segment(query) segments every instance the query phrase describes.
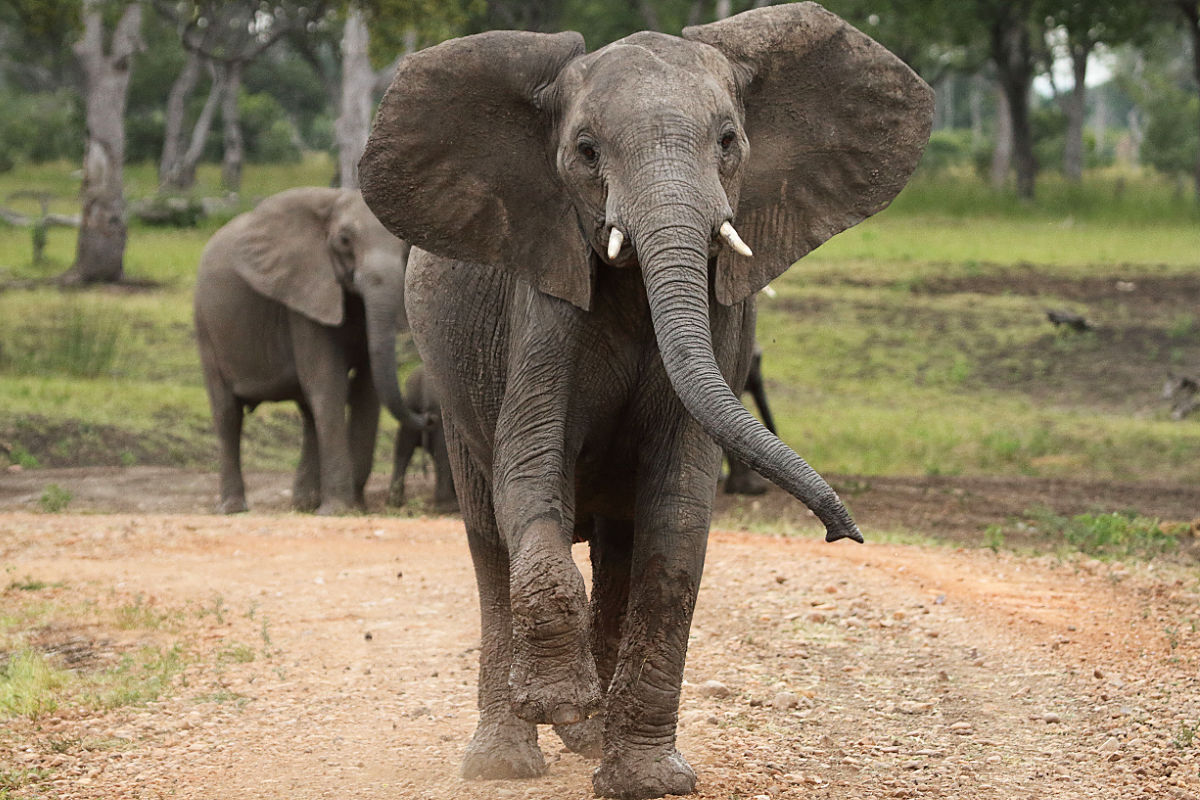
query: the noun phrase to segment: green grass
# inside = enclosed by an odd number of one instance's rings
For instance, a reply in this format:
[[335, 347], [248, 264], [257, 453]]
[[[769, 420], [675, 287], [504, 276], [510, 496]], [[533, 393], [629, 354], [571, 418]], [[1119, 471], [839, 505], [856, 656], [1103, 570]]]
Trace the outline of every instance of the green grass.
[[[779, 297], [760, 300], [759, 326], [769, 393], [784, 437], [821, 471], [850, 474], [998, 474], [1190, 481], [1200, 479], [1200, 425], [1171, 422], [1154, 394], [1166, 368], [1195, 369], [1200, 362], [1200, 312], [1177, 305], [1143, 321], [1117, 301], [1089, 305], [1068, 289], [1075, 281], [1168, 280], [1197, 273], [1200, 233], [1196, 201], [1156, 176], [1109, 171], [1088, 176], [1082, 189], [1050, 176], [1040, 179], [1038, 200], [1027, 204], [965, 175], [918, 176], [887, 211], [832, 239], [773, 283]], [[125, 268], [129, 278], [153, 282], [148, 289], [67, 292], [39, 283], [70, 267], [75, 231], [51, 229], [46, 264], [34, 266], [28, 230], [0, 227], [0, 279], [19, 282], [0, 294], [0, 458], [29, 468], [96, 459], [108, 464], [163, 463], [215, 469], [216, 450], [192, 331], [191, 294], [199, 251], [223, 217], [184, 231], [132, 225]], [[292, 469], [299, 454], [298, 414], [287, 404], [267, 404], [248, 418], [244, 451], [247, 469]], [[248, 166], [242, 205], [288, 186], [329, 183], [330, 159], [316, 155], [295, 166]], [[0, 175], [0, 199], [20, 188], [45, 189], [55, 194], [54, 212], [77, 212], [75, 165], [52, 164]], [[1047, 307], [1065, 307], [1101, 321], [1103, 330], [1079, 337], [1053, 332], [1043, 316]], [[128, 196], [136, 200], [155, 188], [152, 164], [127, 167]], [[218, 194], [218, 170], [206, 164], [196, 194]], [[376, 469], [387, 470], [388, 446], [380, 446]], [[385, 413], [381, 439], [391, 439], [395, 425]], [[1062, 289], [1031, 289], [1053, 278]], [[1111, 379], [1114, 365], [1127, 371]]]
[[1181, 523], [1167, 523], [1129, 511], [1087, 513], [1068, 517], [1061, 516], [1046, 508], [1036, 508], [1026, 511], [1020, 518], [990, 526], [985, 533], [985, 545], [995, 550], [1003, 549], [1010, 535], [1020, 540], [1049, 546], [1061, 552], [1076, 552], [1102, 559], [1142, 560], [1173, 554], [1179, 549], [1181, 536], [1187, 532], [1187, 526]]

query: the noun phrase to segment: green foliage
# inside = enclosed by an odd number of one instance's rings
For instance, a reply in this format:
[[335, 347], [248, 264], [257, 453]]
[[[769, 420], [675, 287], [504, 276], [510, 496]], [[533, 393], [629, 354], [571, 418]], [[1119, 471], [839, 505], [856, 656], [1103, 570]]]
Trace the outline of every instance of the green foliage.
[[58, 513], [66, 509], [73, 497], [71, 492], [57, 484], [50, 484], [45, 489], [39, 499], [39, 506], [44, 513]]
[[40, 654], [28, 648], [18, 650], [8, 656], [7, 661], [0, 665], [0, 718], [18, 716], [34, 718], [55, 711], [59, 706], [59, 691], [70, 682], [70, 674], [54, 667]]
[[0, 329], [8, 346], [0, 353], [0, 371], [26, 375], [60, 374], [74, 377], [91, 378], [112, 373], [116, 365], [123, 341], [128, 337], [127, 321], [119, 309], [69, 296], [64, 298], [47, 315], [25, 321], [19, 318], [0, 323]]
[[1166, 526], [1158, 520], [1146, 517], [1132, 511], [1104, 513], [1085, 513], [1068, 518], [1057, 515], [1045, 509], [1036, 509], [1026, 513], [1027, 521], [1040, 533], [1055, 540], [1059, 540], [1074, 549], [1093, 556], [1108, 558], [1150, 558], [1172, 552], [1178, 548], [1178, 526]]
[[[81, 159], [85, 134], [79, 93], [64, 89], [53, 92], [37, 94], [23, 94], [0, 90], [0, 173], [27, 163], [37, 164], [64, 158], [75, 160]], [[6, 198], [0, 197], [0, 204]]]

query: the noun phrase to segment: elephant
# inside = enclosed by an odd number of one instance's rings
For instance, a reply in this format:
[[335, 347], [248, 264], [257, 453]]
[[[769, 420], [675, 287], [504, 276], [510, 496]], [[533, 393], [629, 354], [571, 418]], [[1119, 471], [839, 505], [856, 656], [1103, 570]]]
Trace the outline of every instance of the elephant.
[[[425, 369], [443, 392], [442, 419], [480, 598], [479, 720], [460, 769], [466, 778], [523, 778], [545, 772], [536, 725], [553, 724], [569, 748], [601, 757], [591, 781], [597, 796], [636, 799], [694, 792], [696, 774], [675, 744], [685, 657], [724, 449], [805, 503], [825, 526], [828, 541], [863, 536], [831, 485], [747, 411], [730, 387], [744, 387], [752, 358], [756, 292], [823, 241], [889, 205], [916, 167], [931, 129], [933, 92], [902, 60], [814, 2], [762, 8], [670, 35], [641, 31], [588, 54], [580, 34], [492, 31], [448, 41], [405, 57], [381, 103], [359, 169], [365, 201], [390, 231], [413, 244], [406, 282], [408, 321]], [[588, 541], [593, 577], [590, 597], [570, 552], [574, 541]]]
[[435, 476], [434, 510], [443, 513], [457, 512], [458, 503], [447, 453], [444, 434], [440, 422], [441, 413], [439, 400], [435, 387], [425, 377], [423, 368], [419, 366], [408, 376], [403, 394], [413, 414], [428, 422], [430, 427], [426, 429], [401, 423], [396, 435], [393, 474], [389, 490], [388, 503], [393, 506], [402, 506], [406, 500], [405, 477], [416, 447], [423, 447], [433, 461]]
[[427, 423], [410, 412], [400, 392], [395, 365], [395, 334], [408, 327], [403, 306], [403, 282], [410, 247], [387, 231], [373, 215], [357, 191], [308, 186], [276, 193], [214, 233], [201, 254], [194, 299], [194, 320], [205, 381], [220, 448], [220, 513], [247, 511], [241, 464], [242, 415], [264, 401], [296, 401], [303, 419], [303, 442], [291, 500], [295, 509], [332, 515], [364, 507], [363, 490], [373, 462], [381, 399], [397, 419], [419, 428]]
[[[729, 470], [723, 486], [723, 491], [728, 494], [761, 495], [767, 491], [768, 484], [762, 477], [737, 458], [726, 454]], [[750, 393], [756, 404], [764, 426], [772, 435], [778, 433], [767, 399], [762, 372], [762, 349], [756, 343], [752, 350], [751, 362], [744, 390]]]

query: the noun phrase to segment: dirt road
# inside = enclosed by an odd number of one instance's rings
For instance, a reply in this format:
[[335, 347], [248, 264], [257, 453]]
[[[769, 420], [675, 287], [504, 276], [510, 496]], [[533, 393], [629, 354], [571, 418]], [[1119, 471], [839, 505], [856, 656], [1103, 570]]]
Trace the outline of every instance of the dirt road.
[[[1195, 573], [1180, 568], [996, 555], [986, 550], [843, 543], [718, 531], [714, 533], [691, 642], [681, 712], [680, 747], [699, 773], [701, 798], [1196, 798], [1200, 796], [1198, 584]], [[8, 720], [0, 731], [0, 774], [34, 776], [10, 797], [99, 798], [469, 798], [590, 798], [592, 764], [566, 752], [550, 730], [541, 733], [550, 774], [532, 782], [464, 782], [455, 775], [473, 726], [478, 627], [472, 572], [458, 519], [365, 517], [328, 520], [288, 515], [210, 516], [177, 514], [57, 515], [10, 512], [0, 515], [0, 561], [10, 582], [0, 605], [42, 615], [30, 642], [44, 651], [68, 654], [77, 666], [105, 662], [141, 647], [179, 645], [186, 665], [163, 698], [145, 705]], [[149, 623], [114, 626], [109, 610], [139, 608]], [[576, 552], [586, 576], [586, 551]]]

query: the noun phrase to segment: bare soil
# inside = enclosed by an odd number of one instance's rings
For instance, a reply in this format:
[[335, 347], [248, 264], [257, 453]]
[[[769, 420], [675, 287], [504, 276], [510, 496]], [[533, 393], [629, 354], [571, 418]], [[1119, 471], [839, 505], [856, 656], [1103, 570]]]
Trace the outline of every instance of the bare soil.
[[[0, 729], [0, 774], [34, 776], [11, 797], [64, 798], [588, 798], [593, 764], [565, 751], [551, 731], [541, 734], [550, 773], [529, 782], [465, 782], [456, 773], [473, 727], [479, 617], [470, 561], [458, 518], [368, 516], [325, 519], [286, 513], [288, 475], [248, 475], [254, 515], [210, 516], [216, 477], [207, 473], [143, 467], [128, 469], [29, 470], [0, 473], [0, 564], [7, 570], [0, 608], [36, 602], [48, 608], [148, 606], [165, 622], [152, 629], [118, 630], [88, 622], [46, 624], [32, 641], [69, 668], [111, 662], [143, 645], [182, 644], [189, 665], [159, 701], [101, 711], [65, 709], [34, 719], [8, 719]], [[974, 547], [823, 543], [797, 504], [771, 492], [760, 499], [719, 497], [723, 513], [766, 527], [780, 518], [813, 534], [790, 538], [735, 530], [714, 531], [691, 642], [680, 716], [680, 748], [698, 771], [700, 798], [1200, 798], [1200, 636], [1196, 635], [1200, 582], [1188, 563], [1104, 563], [1087, 558], [1026, 557]], [[1130, 506], [1164, 518], [1190, 519], [1200, 505], [1195, 488], [1033, 480], [834, 478], [867, 533], [904, 527], [977, 543], [983, 525], [1041, 502], [1063, 511]], [[72, 514], [35, 513], [46, 485], [70, 491]], [[373, 511], [381, 505], [382, 481], [372, 485]], [[577, 559], [586, 576], [586, 545], [578, 545]]]

